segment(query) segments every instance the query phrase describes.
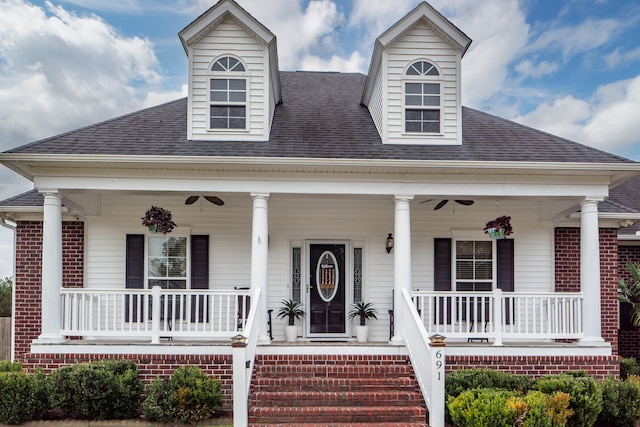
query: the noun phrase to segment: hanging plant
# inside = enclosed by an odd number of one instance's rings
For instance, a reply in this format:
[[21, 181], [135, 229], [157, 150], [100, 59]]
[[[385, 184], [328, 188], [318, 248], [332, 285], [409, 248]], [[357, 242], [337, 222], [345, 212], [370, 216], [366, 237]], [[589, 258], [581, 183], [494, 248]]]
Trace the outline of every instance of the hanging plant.
[[510, 223], [511, 217], [509, 216], [500, 216], [494, 220], [487, 222], [484, 228], [485, 233], [489, 234], [493, 238], [500, 239], [510, 235], [514, 232]]
[[142, 225], [146, 226], [150, 232], [166, 234], [171, 232], [176, 225], [173, 221], [171, 212], [161, 207], [152, 206], [145, 214], [146, 215], [142, 218]]

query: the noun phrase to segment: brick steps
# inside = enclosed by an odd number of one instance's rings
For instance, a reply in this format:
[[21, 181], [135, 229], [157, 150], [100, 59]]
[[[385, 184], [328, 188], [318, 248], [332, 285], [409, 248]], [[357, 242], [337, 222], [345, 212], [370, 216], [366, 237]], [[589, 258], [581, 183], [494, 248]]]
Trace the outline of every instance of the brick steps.
[[294, 407], [315, 406], [318, 402], [322, 402], [323, 406], [351, 406], [354, 401], [363, 406], [396, 406], [421, 405], [421, 396], [412, 391], [376, 391], [360, 391], [356, 392], [348, 391], [315, 391], [299, 392], [294, 391], [284, 392], [273, 391], [275, 392], [257, 392], [254, 399], [263, 406], [275, 406], [279, 407], [286, 406]]
[[[423, 427], [427, 425], [424, 423], [412, 423], [400, 422], [380, 423], [376, 422], [374, 423], [333, 423], [329, 424], [323, 423], [289, 423], [269, 424], [270, 427]], [[260, 424], [258, 425], [251, 425], [251, 427], [258, 427], [264, 424]]]
[[334, 356], [330, 355], [280, 356], [257, 356], [249, 401], [249, 425], [255, 425], [312, 427], [316, 426], [355, 427], [377, 426], [382, 427], [426, 427], [426, 409], [408, 359], [402, 356]]

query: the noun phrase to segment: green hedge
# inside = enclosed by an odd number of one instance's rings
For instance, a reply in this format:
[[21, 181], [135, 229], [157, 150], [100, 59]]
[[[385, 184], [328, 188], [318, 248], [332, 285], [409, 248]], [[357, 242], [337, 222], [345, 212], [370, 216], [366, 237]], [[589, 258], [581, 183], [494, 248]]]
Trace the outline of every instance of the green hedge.
[[535, 381], [533, 388], [550, 395], [560, 391], [571, 395], [570, 406], [574, 413], [569, 419], [567, 425], [569, 427], [588, 427], [594, 425], [602, 408], [602, 389], [596, 380], [581, 373], [568, 373], [566, 374], [556, 375], [541, 377]]
[[[45, 419], [49, 408], [47, 378], [41, 370], [36, 371], [33, 375], [22, 372], [20, 364], [2, 363], [0, 374], [0, 422], [7, 424], [20, 424], [27, 421]], [[20, 367], [17, 371], [16, 367]]]
[[52, 407], [63, 411], [72, 418], [100, 420], [133, 418], [138, 414], [143, 385], [138, 376], [138, 367], [130, 361], [98, 361], [100, 362], [83, 363], [60, 368], [51, 373], [51, 401]]
[[631, 376], [624, 380], [615, 380], [610, 377], [603, 384], [603, 399], [602, 410], [598, 417], [598, 424], [610, 427], [621, 427], [636, 426], [640, 417], [640, 378]]
[[145, 419], [150, 421], [192, 423], [212, 418], [215, 414], [222, 401], [222, 396], [220, 390], [221, 383], [218, 379], [209, 377], [197, 368], [184, 366], [177, 369], [169, 379], [157, 379], [151, 383], [147, 391], [147, 396], [143, 404], [143, 412]]

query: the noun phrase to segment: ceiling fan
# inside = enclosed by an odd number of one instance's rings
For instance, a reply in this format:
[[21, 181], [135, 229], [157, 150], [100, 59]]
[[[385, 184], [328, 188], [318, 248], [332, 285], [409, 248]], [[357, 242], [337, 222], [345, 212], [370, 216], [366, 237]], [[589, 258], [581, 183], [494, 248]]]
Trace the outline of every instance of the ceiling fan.
[[[454, 200], [454, 202], [465, 206], [469, 206], [474, 204], [475, 202], [472, 200]], [[445, 206], [449, 201], [448, 198], [437, 203], [433, 210], [438, 210]], [[428, 202], [435, 200], [433, 199], [430, 199], [420, 202], [420, 204]]]
[[[214, 204], [218, 206], [221, 206], [225, 204], [223, 200], [216, 196], [204, 196], [202, 197], [211, 203]], [[195, 203], [200, 197], [201, 196], [189, 196], [185, 201], [186, 206], [187, 205], [191, 205]]]

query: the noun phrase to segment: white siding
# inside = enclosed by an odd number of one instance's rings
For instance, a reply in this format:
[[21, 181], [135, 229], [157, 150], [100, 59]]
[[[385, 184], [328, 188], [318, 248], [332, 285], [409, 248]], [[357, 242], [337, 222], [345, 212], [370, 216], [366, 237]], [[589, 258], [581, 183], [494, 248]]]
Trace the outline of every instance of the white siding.
[[[388, 48], [388, 115], [387, 119], [388, 127], [388, 138], [386, 142], [395, 143], [454, 144], [459, 143], [458, 134], [458, 113], [459, 103], [458, 96], [459, 92], [458, 71], [460, 66], [458, 53], [437, 34], [424, 23], [420, 22]], [[441, 136], [431, 136], [417, 137], [404, 135], [403, 108], [403, 76], [408, 64], [420, 59], [425, 59], [437, 65], [441, 72], [442, 86]]]
[[[193, 75], [191, 92], [192, 114], [192, 124], [193, 139], [206, 140], [227, 140], [231, 139], [252, 140], [266, 140], [269, 136], [264, 123], [271, 119], [264, 113], [270, 110], [264, 106], [269, 102], [268, 89], [268, 72], [265, 67], [268, 50], [266, 46], [255, 39], [248, 32], [232, 19], [228, 18], [214, 28], [211, 32], [196, 43], [193, 47]], [[215, 133], [208, 131], [209, 125], [209, 97], [208, 90], [209, 68], [216, 57], [227, 54], [238, 56], [248, 68], [248, 92], [247, 113], [248, 127], [247, 131], [228, 131], [216, 130]]]
[[[271, 196], [269, 203], [269, 272], [268, 307], [277, 310], [281, 300], [290, 297], [290, 242], [297, 242], [303, 249], [303, 266], [306, 270], [305, 245], [306, 240], [337, 240], [363, 243], [364, 254], [363, 297], [376, 305], [379, 319], [370, 322], [373, 340], [384, 341], [388, 339], [389, 318], [387, 310], [392, 308], [393, 270], [393, 253], [387, 254], [385, 250], [385, 238], [394, 228], [394, 204], [391, 197], [307, 196], [288, 196], [275, 194]], [[180, 231], [188, 231], [192, 234], [208, 234], [210, 238], [210, 285], [214, 290], [250, 285], [252, 201], [248, 194], [219, 194], [227, 204], [219, 208], [203, 200], [186, 207], [183, 196], [102, 196], [100, 217], [87, 217], [86, 288], [123, 288], [125, 277], [125, 239], [127, 233], [139, 234], [146, 232], [139, 220], [151, 205], [161, 206], [171, 210]], [[452, 233], [466, 230], [484, 237], [482, 229], [487, 221], [503, 214], [511, 215], [514, 229], [516, 291], [553, 291], [553, 230], [551, 225], [537, 222], [538, 205], [534, 202], [501, 202], [499, 207], [494, 200], [479, 200], [471, 207], [456, 205], [451, 201], [439, 211], [432, 211], [437, 200], [422, 204], [416, 199], [411, 203], [412, 233], [412, 285], [414, 289], [433, 290], [433, 238], [438, 237], [451, 237]], [[276, 339], [283, 339], [283, 321], [274, 317], [274, 332]], [[305, 296], [308, 273], [305, 269], [302, 284]], [[352, 274], [348, 274], [349, 293], [351, 289]]]
[[369, 111], [377, 129], [382, 138], [384, 134], [384, 110], [383, 106], [384, 100], [384, 89], [385, 91], [383, 73], [380, 69], [376, 77], [372, 94], [368, 106]]

